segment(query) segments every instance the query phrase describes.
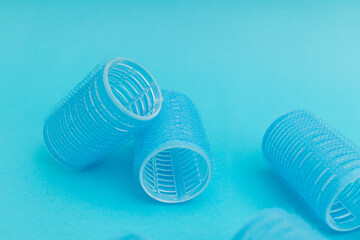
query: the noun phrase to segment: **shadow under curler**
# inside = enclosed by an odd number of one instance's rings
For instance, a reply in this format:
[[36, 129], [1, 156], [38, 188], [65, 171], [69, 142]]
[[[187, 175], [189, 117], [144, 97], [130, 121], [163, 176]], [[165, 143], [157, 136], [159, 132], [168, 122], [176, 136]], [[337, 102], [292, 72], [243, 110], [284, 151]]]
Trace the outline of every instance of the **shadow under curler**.
[[[256, 203], [257, 208], [261, 209], [279, 207], [286, 209], [293, 209], [308, 222], [315, 227], [325, 235], [330, 236], [334, 236], [340, 234], [330, 229], [321, 221], [319, 221], [319, 217], [313, 213], [300, 197], [283, 179], [273, 172], [269, 166], [268, 167], [261, 151], [259, 150], [241, 156], [241, 160], [237, 161], [233, 167], [231, 173], [232, 177], [237, 184], [237, 189], [246, 195], [250, 199]], [[350, 235], [353, 233], [344, 233]], [[239, 169], [243, 169], [240, 173]]]
[[[239, 152], [236, 161], [232, 160], [232, 165], [229, 169], [231, 177], [236, 184], [235, 186], [237, 191], [243, 194], [257, 206], [257, 208], [269, 208], [274, 206], [267, 203], [278, 202], [284, 202], [282, 196], [287, 193], [281, 188], [273, 187], [277, 185], [277, 180], [273, 180], [272, 174], [266, 164], [262, 162], [262, 154], [260, 150], [256, 151], [253, 151], [246, 154]], [[263, 201], [259, 201], [260, 198]]]
[[47, 194], [56, 197], [64, 198], [64, 201], [69, 201], [69, 195], [71, 199], [113, 210], [128, 209], [129, 211], [136, 210], [137, 202], [144, 202], [148, 199], [142, 189], [138, 186], [133, 173], [133, 142], [131, 141], [115, 151], [111, 154], [101, 163], [95, 166], [82, 170], [74, 170], [65, 167], [53, 160], [51, 156], [47, 151], [44, 145], [39, 146], [34, 156], [34, 161], [36, 161], [40, 179], [47, 182]]

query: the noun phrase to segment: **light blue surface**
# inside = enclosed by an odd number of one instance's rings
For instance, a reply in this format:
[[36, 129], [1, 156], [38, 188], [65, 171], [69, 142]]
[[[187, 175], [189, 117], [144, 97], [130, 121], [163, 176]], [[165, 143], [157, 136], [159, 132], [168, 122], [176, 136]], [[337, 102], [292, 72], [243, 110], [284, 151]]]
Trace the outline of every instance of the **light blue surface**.
[[[359, 101], [360, 73], [360, 4], [356, 1], [328, 1], [327, 6], [311, 0], [292, 4], [288, 1], [228, 2], [189, 2], [148, 1], [136, 2], [124, 1], [100, 2], [84, 1], [76, 3], [37, 1], [26, 2], [0, 1], [0, 117], [0, 239], [117, 239], [131, 233], [152, 239], [231, 239], [250, 215], [264, 208], [273, 207], [301, 210], [301, 206], [278, 179], [273, 176], [261, 153], [261, 140], [270, 123], [282, 113], [295, 109], [310, 109], [360, 145], [360, 105]], [[52, 160], [45, 149], [42, 137], [43, 121], [50, 108], [89, 72], [103, 58], [117, 55], [131, 58], [145, 66], [153, 75], [161, 87], [175, 89], [189, 95], [198, 107], [208, 134], [215, 160], [212, 182], [200, 196], [186, 203], [175, 205], [159, 203], [147, 196], [132, 178], [132, 148], [130, 144], [98, 168], [83, 172], [69, 171]], [[326, 233], [332, 239], [360, 239], [360, 230], [343, 234]]]

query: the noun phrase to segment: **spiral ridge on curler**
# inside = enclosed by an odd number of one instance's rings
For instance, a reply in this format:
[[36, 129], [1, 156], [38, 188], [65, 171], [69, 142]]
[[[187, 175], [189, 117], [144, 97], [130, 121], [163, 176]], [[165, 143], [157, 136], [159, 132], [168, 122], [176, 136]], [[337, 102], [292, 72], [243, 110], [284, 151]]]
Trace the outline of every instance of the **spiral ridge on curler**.
[[100, 161], [115, 148], [125, 143], [135, 135], [138, 130], [144, 126], [157, 115], [161, 107], [161, 92], [154, 78], [141, 66], [130, 59], [122, 58], [114, 58], [104, 63], [100, 64], [61, 101], [54, 108], [45, 121], [43, 131], [44, 140], [49, 152], [59, 162], [71, 168], [86, 168]]
[[135, 172], [142, 186], [146, 193], [155, 199], [164, 202], [173, 203], [186, 201], [198, 195], [205, 189], [209, 182], [211, 173], [211, 168], [210, 161], [211, 157], [209, 144], [198, 111], [190, 98], [183, 94], [172, 90], [162, 91], [163, 98], [162, 109], [158, 116], [153, 120], [151, 126], [140, 132], [136, 139], [135, 150]]
[[269, 128], [264, 137], [262, 146], [264, 155], [274, 170], [305, 202], [325, 223], [333, 229], [339, 231], [348, 231], [360, 227], [360, 152], [358, 146], [346, 138], [336, 130], [330, 127], [319, 118], [313, 114], [306, 111], [293, 111], [278, 118]]

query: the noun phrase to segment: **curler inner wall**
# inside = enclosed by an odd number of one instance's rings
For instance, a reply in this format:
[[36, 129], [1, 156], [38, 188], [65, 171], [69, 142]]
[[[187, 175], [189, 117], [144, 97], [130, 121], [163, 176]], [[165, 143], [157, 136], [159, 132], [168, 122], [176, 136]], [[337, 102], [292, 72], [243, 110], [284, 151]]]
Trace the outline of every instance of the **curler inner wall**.
[[342, 191], [340, 193], [331, 205], [329, 215], [331, 224], [335, 227], [340, 230], [350, 230], [356, 228], [360, 225], [360, 177], [351, 183]]
[[158, 107], [157, 105], [160, 100], [156, 98], [158, 94], [157, 89], [153, 89], [152, 85], [154, 81], [151, 76], [146, 76], [146, 73], [142, 73], [132, 66], [124, 63], [115, 61], [109, 68], [107, 75], [109, 83], [111, 90], [115, 97], [126, 110], [127, 111], [141, 117], [146, 117], [151, 115], [155, 112]]
[[184, 148], [168, 148], [157, 153], [148, 159], [143, 165], [141, 183], [146, 191], [155, 199], [165, 202], [180, 202], [185, 201], [194, 197], [201, 193], [207, 184], [210, 176], [210, 172], [208, 160], [198, 153], [192, 150]]

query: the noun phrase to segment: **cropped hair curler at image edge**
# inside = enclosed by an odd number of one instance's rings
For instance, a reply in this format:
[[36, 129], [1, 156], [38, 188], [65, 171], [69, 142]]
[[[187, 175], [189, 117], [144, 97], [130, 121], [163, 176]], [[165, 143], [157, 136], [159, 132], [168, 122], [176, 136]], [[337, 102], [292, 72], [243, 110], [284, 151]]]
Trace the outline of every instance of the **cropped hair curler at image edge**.
[[183, 202], [195, 197], [205, 189], [209, 182], [211, 174], [211, 166], [210, 161], [211, 157], [210, 148], [198, 111], [190, 98], [183, 94], [172, 90], [165, 90], [161, 92], [163, 97], [162, 109], [158, 116], [152, 121], [152, 125], [140, 132], [135, 141], [135, 173], [142, 187], [149, 196], [159, 201], [170, 203], [174, 203]]
[[306, 222], [300, 217], [294, 214], [291, 214], [279, 208], [272, 208], [263, 210], [256, 214], [252, 217], [248, 221], [241, 229], [232, 240], [279, 240], [283, 239], [290, 240], [304, 240], [308, 239], [315, 240], [325, 240], [325, 238], [316, 231]]
[[157, 83], [148, 71], [132, 60], [124, 58], [114, 58], [99, 65], [60, 102], [53, 109], [45, 121], [43, 130], [44, 140], [50, 154], [59, 162], [68, 167], [79, 169], [94, 165], [105, 157], [114, 149], [124, 144], [135, 136], [136, 132], [144, 126], [160, 112], [162, 101], [161, 92]]
[[120, 238], [119, 240], [146, 240], [138, 235], [132, 234], [131, 234], [129, 235], [127, 235]]
[[306, 111], [294, 111], [281, 116], [274, 121], [268, 129], [264, 137], [262, 146], [264, 155], [278, 176], [284, 180], [310, 208], [317, 215], [331, 228], [338, 231], [349, 231], [358, 228], [360, 224], [360, 154], [359, 147], [341, 134], [336, 130], [330, 127], [319, 118], [313, 114]]

